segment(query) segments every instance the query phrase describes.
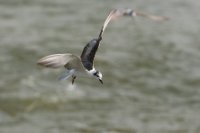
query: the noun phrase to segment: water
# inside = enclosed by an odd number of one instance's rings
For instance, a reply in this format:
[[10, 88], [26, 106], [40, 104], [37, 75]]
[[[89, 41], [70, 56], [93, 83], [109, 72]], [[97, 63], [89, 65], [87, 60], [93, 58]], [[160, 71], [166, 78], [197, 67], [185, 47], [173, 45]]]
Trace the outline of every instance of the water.
[[[199, 10], [200, 2], [196, 0], [170, 0], [166, 1], [154, 0], [145, 1], [128, 0], [124, 1], [116, 0], [99, 1], [91, 0], [86, 1], [68, 0], [51, 0], [47, 1], [43, 0], [0, 0], [0, 76], [0, 133], [74, 133], [200, 133], [200, 62], [200, 38], [199, 40], [200, 29], [199, 25], [200, 21]], [[142, 18], [131, 19], [125, 18], [110, 24], [105, 33], [101, 47], [97, 53], [95, 65], [103, 74], [104, 86], [94, 79], [78, 79], [73, 87], [69, 81], [60, 82], [56, 79], [63, 70], [54, 70], [44, 69], [36, 65], [36, 61], [40, 58], [49, 54], [70, 52], [79, 55], [86, 43], [91, 39], [97, 36], [105, 18], [111, 9], [118, 7], [125, 8], [129, 7], [155, 14], [167, 16], [171, 18], [169, 22], [158, 23]]]

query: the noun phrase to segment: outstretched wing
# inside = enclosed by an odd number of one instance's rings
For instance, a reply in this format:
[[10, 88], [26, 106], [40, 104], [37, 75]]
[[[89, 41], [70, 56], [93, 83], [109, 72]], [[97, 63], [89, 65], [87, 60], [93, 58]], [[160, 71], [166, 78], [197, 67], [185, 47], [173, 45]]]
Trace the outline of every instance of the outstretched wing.
[[103, 26], [102, 26], [101, 30], [97, 39], [94, 39], [87, 43], [87, 44], [84, 48], [81, 55], [81, 60], [84, 66], [87, 70], [91, 70], [93, 67], [93, 63], [96, 52], [97, 51], [99, 46], [102, 39], [102, 36], [107, 26], [111, 21], [123, 16], [127, 16], [131, 17], [140, 16], [148, 18], [154, 21], [161, 21], [168, 20], [168, 18], [163, 16], [159, 16], [147, 14], [148, 13], [137, 12], [131, 9], [119, 10], [120, 9], [115, 9], [111, 11], [104, 22]]
[[138, 16], [144, 17], [152, 20], [155, 21], [159, 22], [164, 21], [170, 19], [167, 17], [163, 16], [159, 16], [146, 13], [133, 10], [134, 9], [127, 9], [121, 10], [117, 9], [117, 11], [115, 13], [115, 18], [117, 18], [123, 16], [133, 17]]
[[[81, 62], [80, 58], [74, 55], [69, 53], [64, 53], [66, 54], [57, 54], [49, 55], [44, 57], [39, 60], [38, 60], [37, 64], [45, 67], [52, 68], [56, 68], [65, 67], [69, 62], [72, 66], [72, 67], [77, 65], [77, 64], [79, 61], [79, 65], [77, 67], [81, 65]], [[73, 64], [74, 62], [74, 66]]]
[[87, 43], [82, 52], [81, 56], [81, 60], [84, 66], [87, 70], [89, 70], [93, 69], [93, 63], [96, 52], [97, 51], [100, 44], [100, 42], [102, 39], [103, 32], [104, 32], [108, 24], [114, 17], [115, 13], [118, 10], [112, 10], [105, 20], [100, 32], [98, 37], [97, 39], [93, 39], [89, 42]]
[[95, 39], [94, 39], [90, 41], [84, 48], [81, 55], [81, 60], [84, 66], [87, 70], [89, 70], [93, 69], [93, 61], [97, 50], [99, 46], [99, 44], [101, 40]]
[[140, 16], [145, 17], [154, 21], [160, 22], [163, 21], [169, 20], [169, 18], [164, 16], [161, 16], [153, 15], [141, 12], [135, 12], [136, 17], [137, 16]]

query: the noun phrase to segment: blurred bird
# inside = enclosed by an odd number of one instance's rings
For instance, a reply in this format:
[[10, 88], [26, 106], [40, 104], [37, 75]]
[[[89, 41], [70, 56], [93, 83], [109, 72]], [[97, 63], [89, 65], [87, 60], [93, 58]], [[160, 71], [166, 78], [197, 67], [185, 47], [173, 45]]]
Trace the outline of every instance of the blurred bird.
[[37, 63], [39, 65], [50, 68], [57, 68], [64, 67], [68, 70], [62, 74], [59, 78], [61, 80], [67, 79], [70, 77], [72, 77], [72, 84], [73, 84], [77, 76], [83, 76], [81, 77], [88, 76], [92, 76], [99, 80], [103, 85], [102, 77], [102, 73], [94, 68], [94, 58], [100, 44], [100, 42], [102, 39], [103, 32], [104, 32], [109, 22], [111, 21], [112, 17], [116, 12], [116, 10], [112, 10], [106, 19], [103, 25], [99, 34], [98, 38], [94, 39], [87, 43], [83, 50], [80, 59], [79, 57], [75, 55], [70, 53], [60, 54], [55, 54], [44, 57], [40, 59]]
[[129, 9], [121, 9], [123, 10], [118, 9], [114, 9], [113, 11], [115, 10], [115, 13], [113, 14], [111, 19], [114, 20], [118, 18], [123, 16], [134, 17], [139, 16], [147, 18], [151, 20], [159, 22], [169, 20], [169, 18], [164, 16], [159, 16], [146, 13], [133, 10], [134, 9], [127, 8]]
[[113, 9], [109, 14], [104, 22], [104, 23], [99, 34], [98, 38], [93, 39], [87, 43], [82, 52], [81, 57], [79, 57], [75, 55], [70, 53], [60, 54], [55, 54], [46, 56], [38, 60], [37, 64], [45, 67], [52, 68], [56, 68], [65, 67], [67, 70], [58, 78], [61, 80], [67, 79], [72, 76], [72, 85], [77, 77], [81, 77], [90, 76], [97, 78], [103, 85], [102, 77], [102, 73], [94, 68], [94, 58], [99, 46], [102, 39], [102, 36], [108, 24], [113, 20], [114, 20], [119, 17], [126, 16], [133, 17], [135, 16], [139, 16], [146, 17], [155, 21], [160, 21], [167, 20], [167, 18], [165, 17], [150, 15], [143, 13], [133, 11], [135, 10], [129, 9], [123, 10]]

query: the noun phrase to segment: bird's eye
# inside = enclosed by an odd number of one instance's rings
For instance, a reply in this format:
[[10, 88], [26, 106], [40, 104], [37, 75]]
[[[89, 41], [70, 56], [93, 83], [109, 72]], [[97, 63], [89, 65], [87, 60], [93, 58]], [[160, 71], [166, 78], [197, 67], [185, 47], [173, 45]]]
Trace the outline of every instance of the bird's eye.
[[96, 71], [93, 75], [97, 77], [99, 77], [98, 71], [97, 73]]

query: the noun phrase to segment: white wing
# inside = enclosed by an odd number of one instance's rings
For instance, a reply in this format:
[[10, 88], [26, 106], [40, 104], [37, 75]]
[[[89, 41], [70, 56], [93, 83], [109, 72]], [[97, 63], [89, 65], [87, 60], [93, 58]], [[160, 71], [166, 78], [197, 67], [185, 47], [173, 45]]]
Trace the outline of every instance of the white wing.
[[145, 13], [141, 12], [135, 12], [135, 16], [140, 16], [145, 17], [154, 21], [160, 22], [163, 21], [169, 20], [169, 18], [164, 16], [159, 16]]
[[[80, 60], [80, 58], [74, 55], [69, 53], [64, 53], [66, 54], [57, 54], [49, 55], [44, 57], [39, 60], [38, 60], [37, 64], [45, 67], [52, 68], [58, 68], [63, 67], [69, 62], [73, 60], [78, 60], [76, 61]], [[81, 64], [81, 61], [80, 62]]]
[[152, 20], [155, 21], [159, 22], [169, 20], [169, 18], [164, 16], [159, 16], [146, 13], [142, 12], [139, 12], [132, 9], [125, 9], [121, 10], [119, 9], [115, 9], [113, 10], [112, 10], [104, 23], [103, 30], [104, 31], [110, 21], [115, 20], [118, 18], [119, 18], [123, 16], [134, 17], [139, 16], [147, 18]]

